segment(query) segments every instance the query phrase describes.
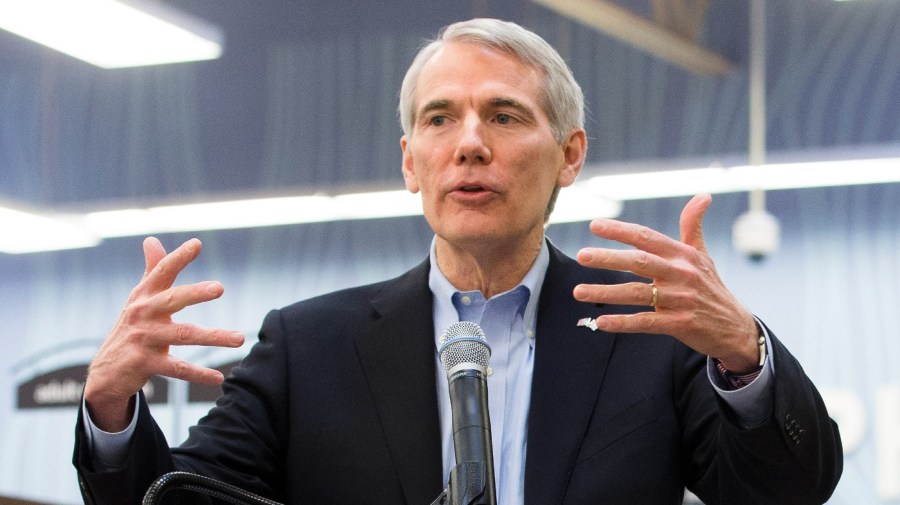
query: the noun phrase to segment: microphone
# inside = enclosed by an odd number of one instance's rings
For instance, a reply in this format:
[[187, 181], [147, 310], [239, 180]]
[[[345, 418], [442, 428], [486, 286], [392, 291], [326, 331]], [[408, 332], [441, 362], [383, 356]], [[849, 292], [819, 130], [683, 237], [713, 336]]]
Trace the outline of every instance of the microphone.
[[439, 341], [439, 354], [448, 376], [454, 444], [457, 465], [451, 470], [447, 496], [449, 505], [497, 505], [488, 401], [487, 377], [490, 373], [489, 360], [491, 351], [482, 329], [474, 322], [462, 321], [449, 326]]

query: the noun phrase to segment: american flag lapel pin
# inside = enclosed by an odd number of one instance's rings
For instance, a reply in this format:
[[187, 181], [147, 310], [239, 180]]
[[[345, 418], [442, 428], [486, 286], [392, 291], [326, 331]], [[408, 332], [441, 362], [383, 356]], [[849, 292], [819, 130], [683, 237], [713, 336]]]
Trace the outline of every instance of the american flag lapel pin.
[[577, 322], [576, 326], [581, 326], [589, 328], [593, 331], [597, 331], [597, 327], [595, 318], [586, 317], [581, 319]]

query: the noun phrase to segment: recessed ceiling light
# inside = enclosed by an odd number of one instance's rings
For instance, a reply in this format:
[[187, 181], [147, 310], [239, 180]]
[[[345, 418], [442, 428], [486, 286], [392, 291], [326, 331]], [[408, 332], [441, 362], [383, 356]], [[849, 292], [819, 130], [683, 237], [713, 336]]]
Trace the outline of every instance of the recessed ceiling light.
[[174, 9], [158, 1], [134, 0], [6, 0], [0, 2], [0, 28], [105, 69], [213, 59], [218, 58], [222, 52], [223, 36], [218, 28], [204, 21]]

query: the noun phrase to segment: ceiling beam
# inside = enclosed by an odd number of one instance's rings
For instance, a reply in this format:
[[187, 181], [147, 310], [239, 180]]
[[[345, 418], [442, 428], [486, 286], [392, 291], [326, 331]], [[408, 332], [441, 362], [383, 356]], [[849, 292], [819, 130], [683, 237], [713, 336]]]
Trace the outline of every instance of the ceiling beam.
[[717, 53], [703, 47], [686, 37], [678, 34], [613, 3], [605, 0], [531, 0], [534, 2], [600, 31], [658, 57], [697, 73], [707, 75], [724, 75], [733, 72], [736, 65]]
[[709, 6], [711, 0], [695, 0], [691, 1], [685, 0], [651, 0], [654, 15], [653, 20], [657, 25], [671, 30], [689, 40], [696, 42], [702, 29]]

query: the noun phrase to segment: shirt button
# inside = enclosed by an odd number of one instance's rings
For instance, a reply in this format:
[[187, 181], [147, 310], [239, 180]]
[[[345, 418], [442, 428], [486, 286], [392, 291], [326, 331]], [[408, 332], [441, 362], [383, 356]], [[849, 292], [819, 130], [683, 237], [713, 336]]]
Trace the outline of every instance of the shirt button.
[[465, 295], [461, 297], [460, 301], [465, 305], [470, 305], [472, 301], [471, 297], [467, 295]]
[[528, 329], [526, 332], [526, 336], [531, 339], [534, 339], [534, 333], [533, 329]]

